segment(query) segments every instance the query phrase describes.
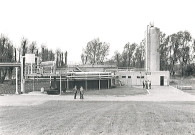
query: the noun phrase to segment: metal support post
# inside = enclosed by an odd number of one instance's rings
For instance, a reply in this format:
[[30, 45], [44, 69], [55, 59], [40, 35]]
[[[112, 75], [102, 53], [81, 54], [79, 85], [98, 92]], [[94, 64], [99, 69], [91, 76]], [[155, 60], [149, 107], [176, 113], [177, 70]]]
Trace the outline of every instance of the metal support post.
[[99, 73], [99, 91], [101, 87], [100, 75]]
[[33, 64], [31, 62], [31, 74], [33, 74]]
[[87, 75], [85, 75], [85, 88], [87, 91]]
[[67, 89], [69, 89], [69, 82], [67, 77]]
[[22, 55], [21, 60], [21, 92], [24, 93], [25, 93], [25, 84], [24, 73], [23, 69], [24, 71], [24, 67], [23, 63], [24, 65], [23, 61], [24, 57]]
[[18, 89], [18, 67], [16, 67], [16, 93], [14, 94], [19, 94]]
[[35, 91], [35, 77], [33, 77], [33, 91]]
[[61, 81], [61, 74], [60, 77], [60, 96], [62, 93], [62, 86], [61, 88], [62, 85], [62, 81], [61, 83], [62, 79]]
[[109, 88], [109, 72], [108, 74], [108, 90]]
[[51, 75], [50, 77], [50, 87], [51, 85]]

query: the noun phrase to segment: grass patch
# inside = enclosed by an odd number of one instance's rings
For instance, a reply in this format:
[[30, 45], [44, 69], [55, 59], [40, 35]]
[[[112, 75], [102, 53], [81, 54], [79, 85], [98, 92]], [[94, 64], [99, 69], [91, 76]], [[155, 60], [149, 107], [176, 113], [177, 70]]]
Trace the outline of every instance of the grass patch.
[[141, 94], [143, 95], [148, 94], [146, 90], [144, 89], [132, 87], [122, 86], [123, 87], [119, 87], [110, 89], [94, 90], [85, 91], [85, 95], [113, 95], [118, 96], [133, 95], [137, 95]]
[[[84, 91], [84, 95], [91, 95], [106, 96], [121, 96], [136, 95], [145, 95], [149, 93], [146, 90], [146, 89], [131, 87], [123, 86], [118, 87], [109, 89], [93, 90], [89, 90], [85, 91], [87, 90]], [[66, 95], [72, 95], [74, 94], [72, 90], [69, 91], [61, 94]], [[76, 94], [79, 95], [79, 93]]]
[[0, 134], [19, 134], [23, 135], [28, 134], [67, 134], [71, 135], [78, 134], [84, 135], [87, 134], [114, 134], [131, 134], [136, 135], [145, 134], [153, 134], [157, 135], [164, 134], [195, 134], [195, 102], [94, 102], [83, 102], [50, 101], [43, 104], [35, 106], [11, 107], [0, 107], [0, 129], [1, 127]]
[[188, 78], [182, 77], [184, 78], [180, 77], [173, 77], [175, 78], [171, 78], [170, 83], [170, 85], [175, 87], [180, 86], [192, 86], [192, 90], [182, 90], [182, 91], [195, 95], [195, 78], [193, 77], [186, 77]]

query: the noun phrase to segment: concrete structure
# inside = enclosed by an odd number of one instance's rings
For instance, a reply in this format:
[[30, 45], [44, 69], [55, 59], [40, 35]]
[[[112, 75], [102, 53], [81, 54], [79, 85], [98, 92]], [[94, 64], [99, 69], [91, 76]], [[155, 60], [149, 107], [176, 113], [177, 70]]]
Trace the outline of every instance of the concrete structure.
[[146, 37], [146, 47], [145, 45], [146, 55], [145, 70], [148, 71], [160, 71], [160, 56], [159, 52], [160, 38], [160, 29], [153, 26], [153, 25], [149, 25], [147, 26]]

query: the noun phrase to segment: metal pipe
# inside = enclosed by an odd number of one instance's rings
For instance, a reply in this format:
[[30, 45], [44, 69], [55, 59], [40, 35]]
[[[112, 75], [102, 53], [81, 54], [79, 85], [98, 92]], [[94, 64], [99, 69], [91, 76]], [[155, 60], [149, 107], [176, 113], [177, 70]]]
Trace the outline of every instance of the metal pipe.
[[14, 94], [19, 94], [18, 89], [18, 67], [16, 67], [16, 93]]

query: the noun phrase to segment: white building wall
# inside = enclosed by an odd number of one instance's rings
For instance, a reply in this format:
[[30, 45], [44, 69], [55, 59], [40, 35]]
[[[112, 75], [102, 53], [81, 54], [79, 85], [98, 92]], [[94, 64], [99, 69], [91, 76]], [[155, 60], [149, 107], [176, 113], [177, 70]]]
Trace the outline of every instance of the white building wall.
[[[142, 71], [120, 71], [116, 74], [119, 76], [119, 79], [123, 85], [133, 86], [134, 85], [142, 85], [143, 81], [148, 80], [150, 80], [153, 86], [154, 85], [160, 86], [161, 84], [161, 77], [165, 78], [164, 79], [163, 82], [165, 86], [168, 85], [169, 85], [169, 71], [154, 71], [150, 72]], [[149, 73], [151, 75], [146, 75]]]

